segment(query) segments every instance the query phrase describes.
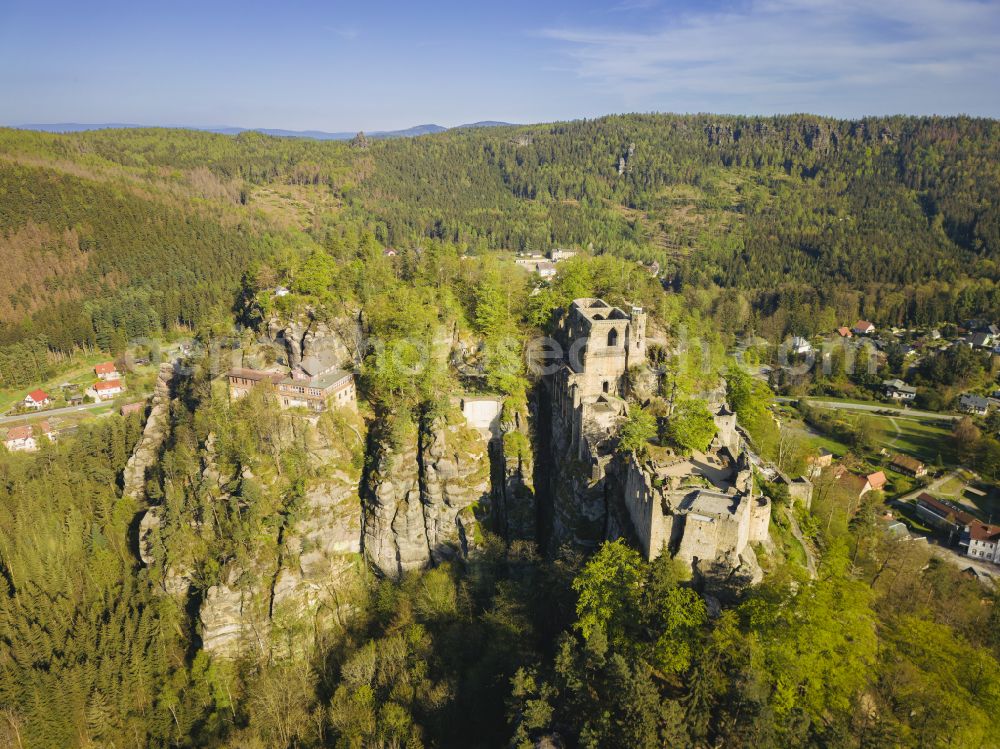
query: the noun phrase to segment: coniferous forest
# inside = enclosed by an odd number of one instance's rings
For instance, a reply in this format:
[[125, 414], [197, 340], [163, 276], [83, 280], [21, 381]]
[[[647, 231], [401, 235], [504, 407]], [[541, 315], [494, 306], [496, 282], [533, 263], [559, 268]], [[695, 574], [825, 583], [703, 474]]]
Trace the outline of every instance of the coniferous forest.
[[[230, 402], [211, 357], [189, 357], [162, 404], [155, 459], [136, 480], [129, 461], [149, 435], [150, 412], [94, 418], [32, 454], [0, 452], [0, 747], [407, 747], [803, 747], [1000, 747], [1000, 604], [997, 593], [920, 545], [884, 532], [880, 491], [850, 505], [821, 490], [807, 510], [758, 476], [773, 501], [771, 537], [785, 540], [760, 551], [764, 582], [722, 602], [698, 595], [688, 571], [665, 554], [648, 562], [627, 536], [590, 545], [559, 543], [545, 508], [543, 394], [522, 356], [532, 338], [555, 333], [558, 313], [581, 296], [645, 308], [653, 333], [672, 344], [684, 336], [708, 343], [681, 360], [665, 344], [648, 355], [665, 366], [653, 396], [631, 410], [618, 452], [632, 454], [703, 439], [696, 400], [725, 379], [729, 403], [765, 458], [783, 460], [767, 385], [734, 367], [727, 354], [738, 333], [813, 335], [864, 318], [878, 325], [936, 326], [976, 317], [1000, 321], [1000, 124], [990, 119], [897, 117], [841, 121], [805, 115], [777, 117], [629, 115], [565, 123], [458, 130], [416, 138], [341, 142], [158, 129], [109, 130], [59, 135], [0, 129], [0, 386], [26, 389], [83, 351], [120, 355], [137, 341], [173, 334], [240, 352], [289, 322], [308, 318], [311, 331], [357, 325], [380, 345], [354, 350], [361, 408], [350, 416], [329, 411], [307, 423], [261, 392]], [[524, 486], [470, 505], [463, 548], [396, 577], [380, 574], [356, 551], [310, 590], [308, 611], [280, 605], [290, 570], [301, 576], [318, 544], [312, 509], [349, 486], [349, 532], [366, 534], [377, 481], [453, 455], [460, 474], [469, 441], [453, 408], [460, 391], [502, 396], [505, 433], [479, 480], [503, 487], [494, 465], [517, 466]], [[205, 646], [212, 624], [203, 612], [228, 590], [253, 644], [225, 657]], [[513, 267], [512, 253], [578, 249], [545, 284]], [[478, 365], [475, 377], [444, 356], [411, 367], [413, 350], [443, 341]], [[156, 507], [156, 541], [143, 548], [144, 519]]]

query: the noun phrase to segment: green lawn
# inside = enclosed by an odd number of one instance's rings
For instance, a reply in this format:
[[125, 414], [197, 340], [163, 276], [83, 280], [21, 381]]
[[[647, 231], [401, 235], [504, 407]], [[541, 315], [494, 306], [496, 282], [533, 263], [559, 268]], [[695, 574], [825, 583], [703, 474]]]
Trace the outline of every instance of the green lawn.
[[881, 435], [879, 439], [880, 446], [884, 447], [891, 452], [898, 452], [913, 456], [929, 465], [935, 464], [939, 456], [945, 464], [953, 464], [956, 458], [950, 436], [950, 430], [938, 423], [930, 420], [924, 421], [908, 418], [871, 415], [877, 422]]

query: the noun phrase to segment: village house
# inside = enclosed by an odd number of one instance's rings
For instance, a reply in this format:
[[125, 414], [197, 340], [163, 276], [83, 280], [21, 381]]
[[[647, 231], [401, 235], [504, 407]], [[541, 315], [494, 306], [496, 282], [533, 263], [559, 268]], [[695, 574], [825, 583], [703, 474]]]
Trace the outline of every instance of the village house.
[[831, 466], [834, 458], [833, 453], [826, 449], [821, 447], [815, 455], [808, 455], [806, 458], [806, 463], [808, 467], [807, 474], [808, 478], [814, 478], [818, 477], [823, 469]]
[[51, 441], [55, 441], [56, 433], [51, 427], [48, 421], [43, 420], [36, 425], [37, 429], [28, 424], [10, 428], [4, 440], [5, 447], [12, 452], [35, 452], [39, 446], [37, 435], [43, 435]]
[[23, 403], [26, 408], [37, 410], [47, 407], [52, 404], [52, 399], [44, 390], [36, 389], [28, 394], [25, 398]]
[[977, 519], [966, 511], [936, 498], [925, 492], [920, 494], [915, 505], [915, 510], [919, 517], [933, 526], [951, 534], [960, 532], [967, 526], [976, 523]]
[[991, 348], [994, 340], [992, 335], [986, 332], [976, 332], [971, 335], [968, 340], [970, 346], [974, 348], [983, 349]]
[[810, 353], [813, 349], [813, 347], [807, 339], [801, 336], [796, 336], [791, 339], [790, 350], [792, 354], [802, 355]]
[[871, 491], [882, 491], [887, 481], [885, 474], [881, 471], [866, 475], [855, 474], [841, 465], [833, 469], [837, 488], [845, 495], [852, 500], [858, 500]]
[[882, 382], [882, 389], [885, 396], [895, 400], [906, 401], [911, 401], [915, 399], [916, 395], [916, 388], [908, 385], [904, 381], [897, 378], [897, 379], [886, 380]]
[[842, 338], [852, 338], [853, 334], [851, 330], [846, 326], [842, 326], [837, 329], [837, 334]]
[[99, 380], [104, 381], [119, 379], [120, 377], [115, 364], [112, 362], [106, 362], [95, 365], [94, 372]]
[[144, 414], [146, 403], [143, 401], [139, 401], [132, 403], [124, 404], [121, 406], [120, 413], [123, 416], [128, 416], [135, 413]]
[[319, 375], [310, 377], [303, 372], [298, 372], [291, 376], [287, 376], [280, 372], [272, 372], [238, 368], [230, 371], [228, 377], [230, 396], [234, 399], [244, 397], [255, 387], [267, 387], [274, 391], [282, 408], [304, 407], [316, 412], [324, 411], [328, 407], [357, 409], [356, 387], [352, 373], [342, 370], [331, 370]]
[[878, 491], [882, 491], [887, 483], [887, 478], [882, 470], [869, 474], [864, 477], [871, 490]]
[[853, 333], [857, 335], [870, 335], [874, 333], [876, 329], [873, 323], [863, 320], [858, 320], [855, 324], [852, 330]]
[[979, 395], [966, 393], [960, 396], [958, 405], [960, 412], [976, 415], [983, 416], [987, 415], [989, 407], [989, 402], [987, 398]]
[[123, 383], [120, 379], [113, 379], [111, 380], [95, 382], [85, 393], [95, 401], [101, 402], [111, 400], [124, 391], [125, 387]]
[[976, 521], [965, 526], [959, 544], [967, 556], [995, 563], [1000, 563], [1000, 526], [988, 524]]
[[31, 425], [21, 425], [9, 429], [4, 441], [5, 447], [12, 452], [20, 451], [31, 452], [37, 450], [38, 445]]
[[540, 255], [530, 255], [528, 256], [520, 256], [515, 259], [515, 263], [519, 266], [538, 275], [542, 278], [550, 278], [555, 276], [556, 270], [555, 261], [550, 261]]
[[912, 456], [897, 454], [892, 459], [890, 466], [898, 472], [915, 478], [919, 478], [927, 475], [927, 466]]
[[576, 251], [559, 248], [555, 248], [550, 253], [550, 259], [555, 263], [572, 258], [578, 254]]

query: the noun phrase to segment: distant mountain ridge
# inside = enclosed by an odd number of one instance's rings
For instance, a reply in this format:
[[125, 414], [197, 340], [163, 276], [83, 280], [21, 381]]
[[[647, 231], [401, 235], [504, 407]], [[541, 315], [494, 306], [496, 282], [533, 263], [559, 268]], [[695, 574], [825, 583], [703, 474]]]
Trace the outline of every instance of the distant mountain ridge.
[[[20, 129], [58, 133], [70, 133], [101, 129], [124, 129], [161, 127], [201, 131], [231, 135], [235, 135], [245, 132], [257, 132], [278, 137], [309, 138], [319, 140], [348, 140], [354, 137], [358, 131], [331, 132], [315, 130], [306, 130], [302, 131], [271, 128], [247, 128], [224, 126], [217, 127], [178, 125], [158, 126], [124, 123], [35, 123], [15, 126]], [[465, 124], [450, 128], [431, 123], [398, 130], [365, 132], [367, 137], [377, 139], [400, 138], [413, 137], [453, 130], [476, 128], [510, 126], [514, 123], [487, 120]]]

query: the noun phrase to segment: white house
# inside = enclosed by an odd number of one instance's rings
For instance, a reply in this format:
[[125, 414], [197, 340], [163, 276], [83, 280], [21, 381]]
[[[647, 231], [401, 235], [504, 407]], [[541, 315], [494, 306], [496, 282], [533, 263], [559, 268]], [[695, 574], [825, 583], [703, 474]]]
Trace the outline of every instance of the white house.
[[813, 349], [813, 347], [807, 339], [801, 336], [796, 336], [791, 339], [791, 346], [790, 351], [794, 354], [809, 354]]
[[979, 395], [966, 393], [960, 396], [959, 403], [959, 410], [965, 413], [984, 416], [988, 413], [989, 405], [988, 399]]
[[106, 362], [95, 365], [94, 370], [95, 374], [100, 380], [105, 381], [117, 379], [120, 377], [115, 364], [112, 362]]
[[45, 391], [38, 389], [28, 394], [24, 400], [24, 405], [29, 408], [32, 408], [36, 410], [44, 408], [51, 404], [51, 398]]
[[86, 392], [87, 395], [96, 401], [106, 401], [114, 398], [125, 390], [124, 384], [118, 379], [104, 381], [99, 381], [93, 384]]
[[8, 432], [5, 438], [4, 443], [7, 449], [12, 452], [18, 451], [31, 452], [37, 450], [38, 445], [31, 426], [29, 425], [24, 425], [11, 428]]
[[886, 380], [882, 382], [883, 391], [886, 396], [895, 400], [906, 401], [911, 401], [915, 399], [916, 395], [916, 388], [908, 385], [904, 381], [898, 379]]
[[17, 451], [32, 452], [37, 450], [39, 445], [36, 434], [40, 433], [53, 442], [56, 438], [56, 433], [51, 427], [48, 421], [44, 420], [37, 424], [35, 429], [29, 424], [17, 426], [10, 429], [4, 439], [4, 443], [8, 450], [13, 452]]
[[1000, 526], [977, 522], [965, 526], [959, 545], [963, 547], [967, 556], [992, 562], [1000, 563]]
[[869, 335], [875, 332], [876, 329], [873, 323], [863, 320], [859, 320], [855, 324], [852, 330], [856, 335]]
[[569, 259], [575, 256], [578, 252], [560, 248], [556, 248], [551, 251], [550, 256], [552, 261], [557, 263], [558, 262]]

